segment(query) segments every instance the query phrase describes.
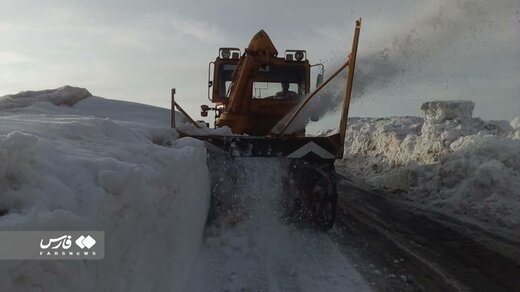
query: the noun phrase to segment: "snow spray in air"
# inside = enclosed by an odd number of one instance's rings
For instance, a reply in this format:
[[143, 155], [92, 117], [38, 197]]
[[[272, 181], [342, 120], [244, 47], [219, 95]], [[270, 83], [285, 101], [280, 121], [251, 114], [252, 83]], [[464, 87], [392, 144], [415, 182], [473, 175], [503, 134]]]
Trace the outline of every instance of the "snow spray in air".
[[367, 39], [373, 49], [360, 50], [354, 88], [355, 92], [354, 97], [359, 98], [370, 92], [370, 89], [385, 87], [409, 69], [419, 69], [425, 59], [435, 57], [442, 49], [452, 46], [457, 40], [472, 37], [478, 37], [481, 30], [485, 27], [493, 26], [492, 16], [512, 8], [508, 1], [498, 2], [483, 0], [464, 0], [452, 1], [444, 0], [425, 3], [418, 7], [411, 18], [404, 22], [403, 26], [396, 26], [392, 35], [373, 40]]
[[[400, 76], [411, 70], [421, 70], [426, 59], [435, 58], [443, 49], [451, 47], [460, 39], [477, 38], [481, 36], [483, 30], [497, 25], [498, 15], [504, 12], [514, 10], [514, 1], [460, 0], [453, 1], [443, 0], [425, 3], [416, 8], [409, 19], [405, 19], [402, 24], [394, 27], [393, 32], [374, 39], [370, 35], [362, 34], [356, 65], [352, 97], [354, 101], [368, 95], [374, 90], [379, 90], [397, 82]], [[346, 69], [309, 103], [290, 126], [287, 133], [303, 128], [312, 118], [320, 118], [337, 109], [341, 103], [345, 87]], [[342, 59], [330, 63], [337, 64], [327, 71], [332, 72], [334, 68], [344, 61], [343, 57]], [[370, 25], [370, 21], [366, 21], [366, 25]], [[346, 57], [347, 54], [339, 54]]]

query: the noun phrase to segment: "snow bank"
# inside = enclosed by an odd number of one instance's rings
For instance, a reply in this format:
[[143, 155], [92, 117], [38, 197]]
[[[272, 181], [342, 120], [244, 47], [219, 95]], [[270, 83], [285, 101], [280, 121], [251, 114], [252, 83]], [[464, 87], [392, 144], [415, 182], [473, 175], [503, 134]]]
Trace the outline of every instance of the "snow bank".
[[36, 102], [49, 102], [55, 105], [60, 106], [60, 105], [71, 106], [87, 97], [91, 96], [91, 93], [87, 89], [68, 86], [65, 86], [61, 88], [41, 91], [24, 91], [17, 94], [7, 95], [0, 98], [0, 110], [5, 110], [11, 108], [25, 107]]
[[520, 117], [517, 117], [513, 119], [510, 123], [510, 124], [512, 128], [518, 130], [516, 129], [520, 129]]
[[493, 227], [510, 229], [518, 232], [520, 225], [520, 144], [518, 126], [518, 119], [511, 121], [486, 121], [471, 117], [475, 103], [468, 101], [435, 101], [424, 103], [421, 108], [425, 117], [351, 118], [345, 146], [344, 160], [338, 162], [338, 168], [347, 175], [351, 175], [376, 188], [384, 188], [399, 194], [403, 198], [454, 216], [461, 216]]
[[513, 129], [513, 130], [510, 135], [511, 138], [516, 139], [520, 139], [520, 117], [515, 117], [510, 123], [510, 124]]
[[[8, 261], [0, 265], [0, 291], [26, 291], [30, 290], [59, 291], [175, 291], [180, 289], [198, 252], [198, 245], [201, 241], [209, 202], [209, 179], [206, 163], [206, 152], [201, 142], [190, 138], [175, 139], [177, 135], [169, 129], [169, 110], [148, 106], [87, 96], [88, 90], [65, 87], [59, 89], [25, 93], [3, 97], [0, 105], [0, 215], [0, 230], [105, 230], [106, 244], [105, 259], [98, 261]], [[158, 137], [172, 146], [166, 147], [157, 144], [153, 137]]]
[[414, 192], [419, 200], [427, 202], [434, 207], [480, 220], [494, 226], [511, 227], [518, 232], [520, 224], [520, 141], [493, 135], [471, 135], [459, 139], [451, 144], [452, 153], [441, 158], [440, 162], [432, 167], [422, 169], [417, 167], [410, 173], [415, 175], [417, 180], [411, 183]]

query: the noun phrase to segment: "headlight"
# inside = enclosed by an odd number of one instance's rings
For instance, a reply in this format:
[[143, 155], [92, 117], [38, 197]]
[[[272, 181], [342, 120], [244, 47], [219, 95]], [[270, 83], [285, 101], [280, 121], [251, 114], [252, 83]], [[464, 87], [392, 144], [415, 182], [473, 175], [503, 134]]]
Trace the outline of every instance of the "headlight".
[[299, 61], [303, 60], [304, 56], [304, 55], [303, 51], [298, 51], [296, 52], [295, 52], [294, 56], [297, 61]]
[[223, 49], [221, 53], [222, 57], [222, 58], [226, 59], [230, 58], [231, 54], [229, 49]]

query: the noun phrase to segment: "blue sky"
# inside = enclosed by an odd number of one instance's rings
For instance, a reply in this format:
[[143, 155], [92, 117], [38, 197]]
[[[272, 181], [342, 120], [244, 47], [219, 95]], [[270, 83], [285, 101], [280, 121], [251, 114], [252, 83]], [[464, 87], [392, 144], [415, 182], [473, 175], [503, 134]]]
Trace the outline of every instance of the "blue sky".
[[0, 15], [0, 95], [21, 91], [55, 88], [66, 84], [88, 88], [95, 95], [168, 107], [170, 87], [176, 87], [179, 99], [190, 112], [198, 113], [198, 105], [206, 102], [207, 64], [215, 58], [220, 46], [245, 47], [254, 33], [261, 29], [267, 30], [279, 51], [297, 48], [307, 49], [310, 60], [325, 62], [328, 73], [343, 60], [351, 41], [354, 21], [359, 16], [364, 17], [358, 64], [360, 69], [357, 97], [351, 108], [354, 116], [418, 115], [422, 101], [437, 99], [470, 99], [476, 102], [476, 114], [489, 119], [509, 119], [520, 114], [520, 3], [515, 0], [488, 1], [484, 0], [394, 1], [238, 1], [22, 1], [3, 0]]

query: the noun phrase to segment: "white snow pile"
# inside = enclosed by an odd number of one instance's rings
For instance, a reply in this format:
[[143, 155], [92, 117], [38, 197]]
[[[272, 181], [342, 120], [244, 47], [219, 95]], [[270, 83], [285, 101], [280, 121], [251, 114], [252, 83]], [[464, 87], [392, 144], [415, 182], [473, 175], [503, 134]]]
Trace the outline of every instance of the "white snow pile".
[[169, 110], [139, 104], [93, 97], [84, 88], [64, 87], [59, 89], [34, 92], [25, 92], [0, 98], [0, 230], [28, 231], [33, 230], [94, 230], [105, 231], [105, 260], [31, 261], [4, 261], [0, 267], [0, 291], [176, 291], [180, 290], [198, 253], [208, 209], [210, 192], [205, 149], [200, 141], [188, 138], [174, 139], [179, 136], [169, 128]]
[[87, 97], [91, 96], [91, 93], [87, 90], [83, 88], [77, 88], [69, 86], [65, 86], [60, 88], [41, 91], [26, 91], [11, 95], [0, 97], [0, 110], [12, 108], [26, 107], [36, 102], [46, 101], [56, 105], [64, 105], [71, 106]]
[[423, 207], [435, 209], [446, 214], [483, 224], [492, 229], [502, 229], [511, 230], [519, 234], [520, 226], [520, 118], [516, 118], [511, 121], [486, 121], [471, 117], [475, 103], [469, 101], [435, 101], [424, 103], [421, 108], [425, 117], [351, 118], [347, 135], [343, 160], [338, 163], [338, 168], [347, 175], [353, 176], [375, 188], [384, 188]]

